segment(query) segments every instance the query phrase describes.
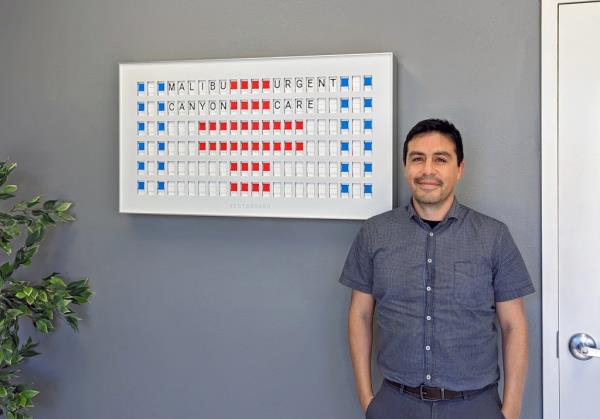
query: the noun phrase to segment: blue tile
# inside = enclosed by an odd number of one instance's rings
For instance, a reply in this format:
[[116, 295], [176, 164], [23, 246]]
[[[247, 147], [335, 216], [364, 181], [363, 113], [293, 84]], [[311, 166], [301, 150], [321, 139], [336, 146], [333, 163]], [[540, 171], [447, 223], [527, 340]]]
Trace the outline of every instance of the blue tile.
[[349, 142], [345, 141], [341, 142], [341, 151], [349, 151]]
[[365, 163], [364, 166], [364, 172], [367, 173], [372, 173], [372, 163]]
[[160, 112], [164, 112], [165, 110], [165, 102], [158, 102], [158, 111]]
[[364, 141], [364, 151], [372, 151], [372, 141]]
[[341, 172], [349, 172], [349, 163], [341, 163], [341, 169], [340, 167]]
[[364, 107], [367, 108], [372, 108], [372, 98], [364, 98]]
[[141, 161], [137, 162], [138, 171], [139, 170], [144, 170], [145, 168], [145, 163], [142, 161]]
[[144, 151], [145, 149], [145, 142], [140, 141], [140, 142], [137, 143], [138, 149], [138, 151]]
[[165, 162], [160, 162], [159, 160], [158, 165], [158, 170], [160, 171], [164, 171], [165, 169]]
[[367, 194], [372, 194], [372, 184], [364, 184], [364, 193]]
[[349, 87], [349, 77], [347, 76], [342, 76], [341, 78], [340, 76], [340, 81], [341, 87]]
[[365, 87], [372, 87], [372, 76], [364, 76], [364, 80], [363, 83]]
[[144, 112], [145, 110], [145, 106], [144, 102], [138, 102], [137, 106], [138, 112]]
[[145, 90], [145, 83], [141, 82], [138, 82], [137, 85], [137, 91], [140, 92], [144, 92]]
[[341, 99], [340, 100], [340, 106], [342, 109], [346, 109], [349, 108], [349, 99], [345, 98]]
[[165, 83], [163, 82], [158, 82], [158, 91], [160, 92], [164, 92], [165, 90]]
[[138, 131], [145, 131], [145, 123], [143, 122], [138, 122]]
[[372, 128], [372, 120], [364, 120], [364, 129], [367, 130], [371, 130]]
[[347, 120], [341, 120], [340, 123], [341, 130], [348, 130], [349, 128], [349, 121]]
[[161, 121], [159, 121], [158, 124], [158, 131], [161, 132], [165, 130], [165, 122]]
[[342, 195], [344, 193], [349, 193], [349, 185], [347, 184], [341, 184], [341, 191]]
[[158, 181], [157, 183], [157, 187], [159, 191], [165, 189], [165, 182], [163, 181]]
[[158, 150], [161, 151], [165, 151], [165, 142], [158, 142]]
[[143, 181], [138, 181], [137, 184], [137, 189], [140, 190], [144, 190], [145, 186], [145, 182]]

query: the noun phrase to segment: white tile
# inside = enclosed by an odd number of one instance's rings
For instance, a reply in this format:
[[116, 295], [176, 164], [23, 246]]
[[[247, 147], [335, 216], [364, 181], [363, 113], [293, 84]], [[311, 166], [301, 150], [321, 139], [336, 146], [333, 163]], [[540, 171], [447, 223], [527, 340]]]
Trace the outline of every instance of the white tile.
[[318, 197], [321, 198], [326, 198], [328, 197], [328, 193], [327, 184], [325, 183], [318, 183]]
[[327, 111], [327, 106], [326, 98], [318, 98], [317, 101], [317, 112], [320, 113], [326, 113]]
[[338, 133], [338, 131], [339, 123], [337, 119], [330, 119], [329, 122], [329, 134], [332, 135], [337, 135]]
[[176, 154], [176, 145], [174, 141], [170, 141], [167, 143], [168, 153], [171, 156], [175, 156]]
[[318, 142], [318, 155], [321, 156], [327, 156], [327, 142], [323, 140], [319, 141]]
[[361, 142], [360, 140], [353, 140], [352, 143], [352, 155], [355, 156], [360, 156], [362, 151]]
[[299, 182], [295, 183], [295, 196], [298, 198], [303, 198], [304, 196], [304, 183], [297, 183]]
[[207, 194], [207, 185], [205, 181], [201, 181], [199, 182], [198, 183], [198, 196], [206, 196]]
[[284, 183], [284, 196], [285, 198], [289, 198], [293, 197], [293, 184], [289, 182], [285, 182], [287, 183]]
[[315, 154], [315, 142], [311, 140], [307, 140], [309, 141], [306, 141], [306, 148], [307, 156], [314, 156]]
[[186, 176], [187, 174], [187, 162], [183, 161], [179, 161], [178, 164], [178, 176]]
[[156, 162], [152, 161], [148, 161], [147, 163], [147, 167], [148, 175], [151, 176], [155, 176], [156, 174]]
[[169, 196], [175, 196], [177, 191], [177, 183], [173, 181], [168, 181], [167, 184], [167, 191]]
[[353, 183], [352, 186], [352, 197], [355, 199], [357, 199], [361, 197], [361, 184], [359, 183]]
[[168, 161], [170, 162], [167, 162], [167, 172], [169, 176], [175, 176], [176, 174], [177, 166], [177, 162], [172, 161]]
[[208, 184], [208, 195], [212, 197], [217, 196], [217, 191], [218, 183], [215, 181], [209, 181]]
[[273, 193], [273, 197], [277, 198], [281, 198], [282, 194], [282, 185], [280, 182], [276, 182], [272, 184]]
[[338, 184], [336, 183], [330, 183], [329, 186], [329, 194], [330, 198], [337, 198], [338, 196]]
[[360, 113], [361, 111], [361, 98], [352, 98], [352, 112], [355, 113]]
[[362, 176], [361, 171], [362, 164], [359, 162], [353, 162], [352, 165], [352, 176], [355, 177], [360, 177]]
[[188, 196], [196, 196], [196, 182], [192, 181], [189, 181], [188, 184]]
[[338, 106], [339, 100], [336, 98], [329, 98], [329, 113], [333, 114], [338, 113]]
[[338, 155], [339, 142], [336, 140], [332, 140], [330, 141], [329, 142], [329, 155], [334, 157]]
[[188, 170], [188, 175], [191, 176], [196, 176], [196, 174], [197, 162], [187, 162]]

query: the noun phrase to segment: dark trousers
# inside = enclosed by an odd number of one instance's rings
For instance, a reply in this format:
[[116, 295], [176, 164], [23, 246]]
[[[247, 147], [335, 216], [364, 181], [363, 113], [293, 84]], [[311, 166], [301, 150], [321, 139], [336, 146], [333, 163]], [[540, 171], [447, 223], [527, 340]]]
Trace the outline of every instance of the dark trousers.
[[405, 393], [385, 380], [366, 410], [366, 419], [504, 419], [501, 410], [501, 402], [498, 392], [498, 386], [494, 385], [480, 392], [470, 395], [449, 400], [439, 401], [423, 401], [418, 396]]

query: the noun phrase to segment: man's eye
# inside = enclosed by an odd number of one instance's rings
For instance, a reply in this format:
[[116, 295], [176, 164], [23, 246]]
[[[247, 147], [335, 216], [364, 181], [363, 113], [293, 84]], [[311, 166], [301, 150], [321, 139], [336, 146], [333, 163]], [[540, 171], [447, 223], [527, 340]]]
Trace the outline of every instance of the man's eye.
[[444, 158], [438, 158], [435, 160], [439, 163], [445, 163], [448, 161]]
[[414, 162], [421, 161], [424, 159], [421, 157], [413, 157], [412, 160]]

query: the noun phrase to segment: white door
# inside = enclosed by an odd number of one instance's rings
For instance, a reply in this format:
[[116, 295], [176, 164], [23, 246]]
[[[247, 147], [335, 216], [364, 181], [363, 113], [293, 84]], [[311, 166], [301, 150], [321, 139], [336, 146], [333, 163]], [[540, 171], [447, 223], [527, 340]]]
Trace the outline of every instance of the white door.
[[[584, 333], [594, 339], [600, 348], [600, 2], [585, 3], [561, 4], [558, 8], [558, 237], [558, 332], [558, 346], [560, 413], [560, 419], [583, 418], [600, 418], [600, 357], [583, 360], [576, 358], [568, 347], [572, 336]], [[577, 352], [581, 356], [599, 355], [600, 351], [588, 350], [586, 355], [584, 347], [594, 344], [583, 339]]]

